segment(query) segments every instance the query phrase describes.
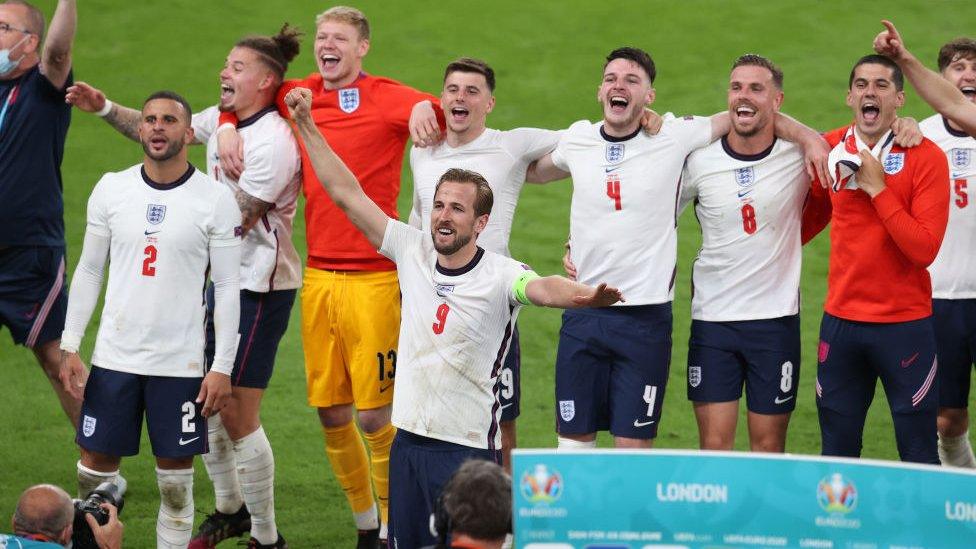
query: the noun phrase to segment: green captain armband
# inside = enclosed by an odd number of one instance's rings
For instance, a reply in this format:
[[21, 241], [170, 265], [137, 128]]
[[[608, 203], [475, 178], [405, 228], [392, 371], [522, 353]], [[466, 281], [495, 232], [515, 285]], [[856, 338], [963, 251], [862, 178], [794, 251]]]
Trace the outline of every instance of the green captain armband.
[[525, 305], [530, 305], [531, 303], [526, 293], [526, 289], [529, 282], [540, 277], [538, 274], [530, 270], [525, 270], [515, 281], [513, 285], [512, 290], [518, 302]]

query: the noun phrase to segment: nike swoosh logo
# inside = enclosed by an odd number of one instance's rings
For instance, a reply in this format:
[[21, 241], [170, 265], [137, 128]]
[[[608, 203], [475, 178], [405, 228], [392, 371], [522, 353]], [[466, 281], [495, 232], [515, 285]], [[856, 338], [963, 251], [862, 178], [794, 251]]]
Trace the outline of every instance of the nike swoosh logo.
[[185, 441], [182, 437], [178, 441], [180, 446], [184, 446], [193, 442], [199, 439], [200, 437], [198, 436]]
[[961, 179], [965, 177], [966, 172], [962, 172], [958, 173], [952, 173], [951, 177], [949, 178], [954, 179]]
[[795, 397], [792, 395], [785, 398], [776, 397], [774, 400], [775, 405], [776, 404], [781, 404], [786, 402], [790, 400]]
[[511, 406], [512, 406], [513, 403], [509, 403], [501, 406], [501, 410], [503, 410]]
[[649, 425], [655, 423], [654, 419], [649, 421], [643, 422], [638, 421], [640, 420], [635, 420], [634, 423], [634, 427], [641, 427]]
[[902, 368], [906, 368], [912, 364], [918, 357], [920, 353], [915, 353], [911, 358], [901, 360], [901, 366]]
[[739, 198], [741, 198], [751, 193], [752, 191], [752, 189], [748, 189], [750, 190], [742, 191], [738, 191], [737, 194]]
[[616, 167], [609, 168], [605, 168], [605, 173], [610, 173], [618, 169], [620, 167], [618, 166], [614, 166]]
[[149, 231], [147, 230], [143, 232], [146, 236], [154, 234], [161, 232], [161, 230], [153, 231]]
[[382, 393], [389, 389], [393, 387], [394, 384], [392, 383], [389, 384], [380, 388], [380, 393]]

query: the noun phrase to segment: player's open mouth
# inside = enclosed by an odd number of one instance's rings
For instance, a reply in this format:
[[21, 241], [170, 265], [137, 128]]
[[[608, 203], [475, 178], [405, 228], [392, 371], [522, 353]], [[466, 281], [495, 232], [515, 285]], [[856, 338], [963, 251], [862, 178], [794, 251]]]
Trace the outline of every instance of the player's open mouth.
[[449, 236], [454, 235], [456, 231], [447, 227], [438, 227], [436, 230], [436, 234], [442, 236]]
[[453, 120], [458, 121], [465, 121], [469, 114], [469, 110], [464, 107], [452, 107], [450, 111]]
[[221, 84], [220, 89], [221, 90], [220, 97], [221, 101], [228, 101], [234, 96], [235, 90], [230, 86], [225, 84]]
[[330, 54], [325, 54], [320, 57], [322, 64], [325, 69], [332, 69], [336, 67], [339, 63], [340, 59], [338, 56]]
[[629, 101], [625, 97], [619, 96], [610, 96], [609, 99], [609, 105], [612, 112], [616, 113], [620, 113], [624, 112], [629, 104]]
[[162, 150], [166, 148], [168, 144], [168, 140], [164, 137], [159, 136], [150, 138], [150, 146], [154, 149]]
[[976, 87], [970, 86], [966, 86], [959, 89], [969, 100], [973, 101], [976, 97]]
[[871, 102], [867, 102], [862, 105], [861, 110], [861, 114], [865, 121], [870, 122], [874, 122], [879, 118], [880, 114], [880, 107], [875, 103]]
[[757, 111], [755, 107], [748, 105], [738, 105], [735, 109], [735, 114], [738, 119], [752, 119], [755, 115]]

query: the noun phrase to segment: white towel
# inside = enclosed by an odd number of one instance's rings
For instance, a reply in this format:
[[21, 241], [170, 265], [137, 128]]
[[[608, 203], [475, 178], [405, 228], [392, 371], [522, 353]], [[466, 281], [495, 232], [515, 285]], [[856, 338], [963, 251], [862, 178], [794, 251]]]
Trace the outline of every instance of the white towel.
[[[855, 175], [862, 163], [858, 151], [869, 148], [860, 138], [852, 125], [845, 134], [844, 139], [831, 150], [828, 157], [828, 163], [833, 172], [834, 180], [832, 187], [835, 192], [844, 189], [858, 189]], [[876, 158], [884, 158], [893, 146], [894, 135], [889, 129], [869, 152]]]

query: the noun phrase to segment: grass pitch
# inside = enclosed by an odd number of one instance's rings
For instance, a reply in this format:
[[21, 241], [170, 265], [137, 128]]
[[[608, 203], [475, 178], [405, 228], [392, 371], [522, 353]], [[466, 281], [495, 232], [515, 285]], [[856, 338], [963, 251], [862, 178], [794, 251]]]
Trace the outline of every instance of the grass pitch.
[[[488, 4], [364, 1], [356, 3], [369, 17], [374, 31], [365, 69], [438, 94], [445, 64], [461, 55], [484, 58], [497, 70], [497, 103], [488, 124], [501, 129], [525, 126], [564, 128], [577, 119], [601, 117], [595, 97], [604, 55], [616, 46], [635, 45], [651, 51], [658, 68], [656, 110], [706, 115], [724, 109], [729, 66], [736, 56], [750, 51], [770, 57], [786, 71], [784, 111], [817, 129], [827, 130], [849, 122], [851, 114], [844, 104], [848, 73], [855, 59], [868, 53], [882, 17], [895, 20], [912, 50], [931, 66], [941, 43], [976, 29], [976, 14], [968, 2], [866, 4], [849, 2], [621, 2], [521, 2], [502, 0]], [[219, 70], [230, 47], [244, 33], [271, 34], [286, 20], [309, 32], [289, 75], [299, 77], [316, 70], [311, 53], [315, 15], [330, 6], [319, 2], [173, 1], [162, 3], [93, 0], [79, 3], [79, 25], [74, 54], [76, 79], [93, 83], [122, 105], [137, 106], [150, 92], [167, 87], [184, 94], [196, 110], [217, 102]], [[343, 494], [334, 481], [323, 452], [316, 414], [307, 407], [297, 305], [263, 407], [263, 422], [274, 447], [277, 465], [277, 513], [280, 529], [293, 548], [352, 546], [355, 531]], [[72, 433], [29, 351], [15, 346], [6, 334], [0, 335], [0, 385], [7, 403], [0, 425], [4, 449], [0, 455], [0, 520], [11, 515], [17, 494], [31, 483], [54, 482], [74, 491], [76, 450]], [[63, 168], [69, 267], [72, 272], [82, 245], [86, 198], [100, 175], [140, 162], [141, 150], [93, 116], [76, 111], [69, 135]], [[558, 311], [528, 308], [522, 313], [523, 397], [518, 439], [522, 447], [554, 447], [553, 367], [560, 320]], [[697, 448], [697, 429], [684, 389], [689, 318], [689, 269], [701, 239], [691, 212], [681, 219], [671, 378], [657, 448]], [[803, 364], [797, 410], [790, 429], [788, 451], [818, 454], [819, 436], [814, 399], [815, 352], [827, 270], [828, 239], [825, 233], [805, 248], [802, 287]], [[512, 233], [511, 253], [543, 274], [559, 272], [563, 243], [568, 232], [570, 183], [562, 182], [524, 189]], [[122, 463], [130, 484], [125, 511], [126, 547], [153, 547], [157, 497], [150, 447], [145, 442], [141, 454]], [[866, 426], [865, 457], [897, 459], [887, 406], [879, 393]], [[195, 491], [197, 510], [212, 510], [212, 491], [198, 459]], [[921, 120], [931, 113], [909, 88], [904, 114]], [[405, 166], [399, 211], [406, 214], [411, 196], [409, 169]], [[90, 359], [98, 318], [89, 326], [82, 356]], [[304, 225], [299, 214], [295, 234], [300, 251], [304, 252]], [[205, 166], [201, 147], [191, 155], [196, 166]], [[50, 18], [54, 0], [37, 2]], [[737, 448], [748, 448], [744, 430], [740, 429]]]

